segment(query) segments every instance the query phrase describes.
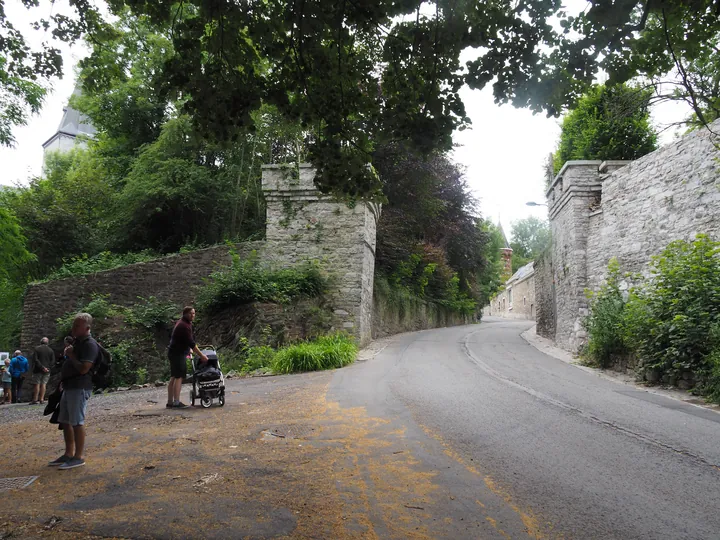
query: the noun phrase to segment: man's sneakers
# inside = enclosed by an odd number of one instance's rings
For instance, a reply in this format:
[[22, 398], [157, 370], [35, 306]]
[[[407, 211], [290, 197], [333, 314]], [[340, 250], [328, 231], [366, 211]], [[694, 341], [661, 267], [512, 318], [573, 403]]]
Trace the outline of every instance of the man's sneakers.
[[166, 404], [166, 408], [179, 408], [183, 409], [185, 408], [189, 408], [189, 406], [179, 401], [173, 404], [169, 403]]
[[63, 454], [63, 455], [56, 459], [48, 463], [48, 466], [54, 467], [55, 466], [59, 466], [63, 465], [72, 459], [72, 457], [69, 457]]
[[66, 470], [78, 467], [85, 466], [85, 460], [80, 458], [71, 458], [65, 463], [59, 466], [59, 470]]
[[62, 470], [66, 470], [86, 465], [85, 464], [85, 460], [83, 459], [63, 455], [58, 458], [48, 463], [49, 466], [55, 466]]

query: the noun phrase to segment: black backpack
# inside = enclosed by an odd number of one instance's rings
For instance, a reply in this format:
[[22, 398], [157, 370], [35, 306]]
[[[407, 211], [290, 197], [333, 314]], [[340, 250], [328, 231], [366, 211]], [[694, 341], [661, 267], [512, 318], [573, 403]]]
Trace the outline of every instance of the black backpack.
[[112, 363], [112, 354], [104, 348], [100, 343], [98, 343], [99, 355], [91, 371], [92, 373], [92, 377], [93, 385], [97, 387], [102, 387], [106, 386], [108, 376]]

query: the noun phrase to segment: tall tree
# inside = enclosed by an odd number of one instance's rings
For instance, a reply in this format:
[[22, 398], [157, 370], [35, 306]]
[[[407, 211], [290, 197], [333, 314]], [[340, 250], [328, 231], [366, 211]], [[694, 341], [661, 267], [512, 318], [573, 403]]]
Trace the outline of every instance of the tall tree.
[[621, 84], [611, 86], [597, 85], [592, 88], [563, 119], [559, 144], [554, 157], [554, 168], [556, 174], [567, 160], [629, 160], [638, 158], [657, 148], [657, 134], [651, 125], [648, 105], [653, 91], [646, 89], [641, 89]]
[[548, 222], [532, 216], [516, 221], [512, 223], [511, 236], [512, 240], [510, 245], [513, 250], [512, 261], [512, 271], [515, 272], [521, 267], [538, 257], [546, 247], [548, 247], [551, 241], [551, 237]]
[[[23, 34], [8, 17], [4, 1], [0, 0], [0, 146], [10, 146], [16, 142], [11, 132], [15, 126], [26, 124], [29, 115], [39, 111], [48, 90], [47, 83], [49, 79], [63, 76], [63, 60], [61, 52], [55, 45], [58, 41], [72, 44], [84, 34], [93, 33], [96, 38], [102, 39], [103, 24], [98, 11], [89, 0], [69, 0], [74, 16], [58, 13], [36, 20], [32, 26], [37, 30], [43, 30], [47, 38], [38, 50], [33, 50], [28, 44]], [[39, 6], [39, 0], [22, 0], [23, 7], [29, 9]]]

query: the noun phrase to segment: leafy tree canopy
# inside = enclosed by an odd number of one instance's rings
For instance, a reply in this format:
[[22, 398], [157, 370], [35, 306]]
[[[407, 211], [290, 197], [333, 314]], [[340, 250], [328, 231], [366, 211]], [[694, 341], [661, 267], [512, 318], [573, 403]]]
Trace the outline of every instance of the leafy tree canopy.
[[512, 241], [510, 245], [513, 250], [512, 261], [512, 271], [515, 272], [521, 267], [540, 256], [542, 252], [550, 243], [551, 239], [549, 225], [547, 221], [531, 216], [529, 217], [512, 223], [512, 228], [511, 233]]
[[[458, 90], [465, 84], [478, 89], [492, 83], [496, 101], [556, 115], [577, 100], [602, 68], [616, 82], [668, 71], [676, 57], [686, 64], [695, 61], [720, 30], [716, 0], [654, 2], [598, 0], [577, 16], [569, 14], [558, 0], [528, 0], [522, 4], [478, 2], [462, 3], [378, 0], [368, 2], [313, 0], [292, 3], [262, 0], [243, 2], [110, 0], [112, 14], [123, 17], [129, 8], [137, 17], [146, 17], [170, 42], [160, 66], [147, 72], [148, 85], [159, 90], [159, 100], [173, 100], [203, 134], [211, 132], [220, 140], [231, 139], [253, 124], [252, 112], [263, 103], [276, 106], [282, 114], [313, 133], [308, 155], [319, 170], [318, 182], [325, 190], [339, 190], [354, 195], [378, 195], [381, 181], [370, 165], [377, 140], [409, 141], [420, 152], [450, 149], [452, 132], [469, 124]], [[78, 13], [77, 22], [69, 18], [53, 22], [64, 31], [57, 36], [70, 40], [83, 31], [91, 32], [97, 50], [115, 39], [85, 0], [71, 0]], [[58, 75], [62, 67], [56, 54], [53, 62], [32, 66], [23, 74], [30, 79]], [[470, 48], [476, 56], [463, 66], [459, 54]], [[3, 90], [13, 88], [9, 80], [0, 81]], [[23, 49], [22, 35], [11, 41]], [[7, 63], [2, 73], [14, 73]], [[97, 53], [89, 63], [102, 60]]]
[[567, 160], [587, 160], [602, 159], [630, 160], [641, 157], [657, 148], [657, 135], [650, 123], [648, 104], [653, 91], [649, 89], [644, 90], [622, 84], [612, 86], [600, 85], [594, 86], [563, 119], [559, 145], [554, 157], [554, 170], [557, 174]]

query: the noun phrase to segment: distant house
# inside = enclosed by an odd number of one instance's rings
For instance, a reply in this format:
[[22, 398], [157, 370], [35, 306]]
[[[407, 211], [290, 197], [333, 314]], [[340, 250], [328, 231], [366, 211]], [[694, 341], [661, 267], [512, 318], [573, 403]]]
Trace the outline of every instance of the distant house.
[[519, 269], [506, 281], [504, 290], [490, 300], [490, 305], [485, 307], [483, 311], [484, 315], [518, 319], [536, 320], [535, 279], [534, 260]]
[[[64, 109], [64, 113], [59, 126], [55, 134], [50, 137], [42, 146], [44, 152], [43, 161], [44, 163], [49, 152], [67, 152], [78, 146], [85, 147], [87, 138], [93, 138], [96, 133], [96, 129], [87, 118], [68, 104]], [[77, 85], [72, 95], [81, 95], [80, 87]]]

